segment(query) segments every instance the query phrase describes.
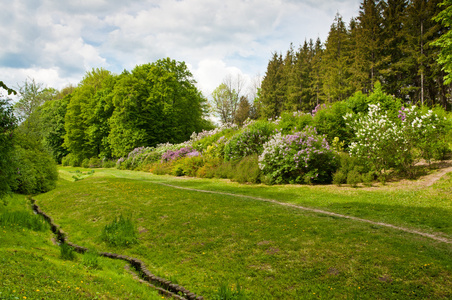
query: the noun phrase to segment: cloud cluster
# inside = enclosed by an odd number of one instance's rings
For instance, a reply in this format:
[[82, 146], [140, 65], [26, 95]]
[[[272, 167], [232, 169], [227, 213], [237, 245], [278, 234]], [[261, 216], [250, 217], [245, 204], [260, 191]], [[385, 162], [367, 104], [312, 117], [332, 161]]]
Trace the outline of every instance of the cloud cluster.
[[187, 62], [204, 93], [210, 93], [228, 73], [240, 73], [249, 77], [264, 72], [272, 51], [285, 51], [290, 43], [300, 44], [306, 39], [319, 37], [325, 39], [336, 12], [340, 12], [346, 20], [357, 14], [360, 0], [232, 0], [228, 1], [210, 0], [135, 0], [131, 1], [111, 0], [88, 0], [70, 1], [48, 0], [17, 0], [3, 4], [0, 14], [0, 39], [2, 43], [0, 50], [0, 79], [13, 87], [30, 77], [49, 86], [60, 88], [66, 84], [79, 82], [86, 71], [92, 68], [102, 67], [118, 73], [125, 69], [166, 57]]

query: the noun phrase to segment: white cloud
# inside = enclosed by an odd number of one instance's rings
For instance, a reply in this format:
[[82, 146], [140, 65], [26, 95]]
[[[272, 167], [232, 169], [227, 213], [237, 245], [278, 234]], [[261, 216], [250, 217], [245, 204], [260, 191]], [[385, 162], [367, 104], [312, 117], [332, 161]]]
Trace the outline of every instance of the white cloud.
[[61, 89], [70, 79], [74, 84], [79, 83], [85, 72], [94, 67], [103, 67], [118, 73], [125, 69], [131, 69], [136, 65], [154, 61], [167, 56], [190, 64], [200, 87], [204, 93], [210, 93], [230, 73], [239, 73], [248, 78], [258, 73], [264, 74], [272, 51], [286, 52], [291, 41], [296, 46], [311, 38], [325, 39], [337, 11], [341, 13], [346, 21], [358, 12], [360, 0], [232, 0], [228, 1], [196, 0], [134, 0], [130, 1], [114, 0], [90, 0], [70, 1], [48, 0], [17, 0], [10, 2], [0, 0], [0, 4], [9, 9], [0, 11], [0, 39], [2, 43], [0, 50], [0, 79], [9, 84], [8, 79], [15, 80], [12, 85], [22, 82], [33, 73], [36, 80]]

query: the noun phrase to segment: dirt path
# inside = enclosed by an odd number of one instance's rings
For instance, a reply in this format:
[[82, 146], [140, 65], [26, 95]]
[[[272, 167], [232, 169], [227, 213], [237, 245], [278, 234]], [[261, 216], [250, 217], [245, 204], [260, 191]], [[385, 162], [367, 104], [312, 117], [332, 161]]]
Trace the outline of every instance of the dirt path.
[[[394, 225], [382, 222], [378, 222], [360, 218], [336, 213], [324, 210], [301, 206], [294, 204], [281, 202], [271, 199], [230, 193], [204, 190], [182, 187], [170, 184], [158, 182], [148, 181], [151, 183], [170, 187], [178, 189], [206, 193], [236, 197], [249, 199], [271, 203], [292, 208], [316, 213], [336, 217], [343, 218], [379, 226], [390, 228], [425, 237], [452, 245], [452, 239], [447, 238], [434, 234], [423, 232], [415, 229], [404, 227]], [[452, 167], [446, 167], [448, 168], [441, 169], [437, 172], [423, 177], [418, 183], [421, 186], [427, 187], [432, 185], [443, 176], [449, 172], [452, 172]]]

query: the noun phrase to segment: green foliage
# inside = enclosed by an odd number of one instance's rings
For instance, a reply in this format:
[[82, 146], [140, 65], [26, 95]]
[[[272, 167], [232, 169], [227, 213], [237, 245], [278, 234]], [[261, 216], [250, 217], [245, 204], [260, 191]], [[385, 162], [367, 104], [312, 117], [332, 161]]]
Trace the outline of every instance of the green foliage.
[[88, 158], [84, 158], [81, 164], [81, 166], [84, 168], [89, 168], [90, 166], [90, 162], [89, 164], [90, 160]]
[[313, 125], [316, 129], [318, 133], [322, 135], [326, 135], [328, 143], [332, 143], [335, 137], [338, 137], [347, 146], [352, 136], [350, 129], [347, 125], [346, 127], [346, 122], [344, 116], [348, 111], [347, 105], [343, 101], [332, 103], [331, 107], [323, 106], [319, 106], [315, 108], [313, 119]]
[[30, 229], [36, 231], [43, 231], [48, 230], [48, 226], [44, 219], [40, 215], [33, 214], [29, 211], [23, 210], [15, 210], [13, 211], [7, 210], [0, 214], [0, 226], [17, 227]]
[[130, 73], [125, 73], [121, 75], [114, 89], [113, 98], [114, 112], [109, 120], [110, 132], [108, 138], [112, 151], [113, 156], [119, 157], [127, 155], [132, 149], [142, 146], [154, 147], [161, 142], [179, 143], [188, 139], [193, 132], [201, 131], [205, 124], [202, 120], [204, 113], [205, 100], [195, 86], [192, 76], [185, 64], [166, 58], [154, 63], [138, 66]]
[[65, 117], [68, 103], [70, 102], [71, 94], [69, 94], [62, 98], [48, 101], [38, 108], [36, 112], [41, 118], [41, 128], [43, 143], [50, 152], [57, 163], [62, 163], [62, 158], [69, 154], [68, 150], [63, 147], [64, 137], [66, 135], [65, 124]]
[[347, 179], [347, 174], [343, 174], [345, 173], [340, 169], [338, 169], [333, 175], [333, 177], [332, 182], [338, 186], [339, 186], [344, 183], [346, 183]]
[[229, 176], [231, 180], [241, 183], [252, 183], [256, 184], [261, 182], [262, 172], [259, 167], [258, 158], [258, 154], [247, 156], [243, 158], [235, 165], [233, 174]]
[[78, 87], [74, 90], [67, 105], [67, 111], [65, 115], [65, 122], [64, 127], [66, 133], [64, 137], [64, 147], [74, 156], [79, 160], [88, 159], [93, 156], [110, 157], [111, 153], [110, 146], [107, 142], [107, 137], [110, 131], [108, 121], [111, 116], [113, 111], [112, 98], [112, 92], [116, 83], [117, 77], [107, 70], [101, 69], [94, 69], [85, 75]]
[[218, 289], [216, 294], [214, 295], [213, 299], [216, 300], [246, 300], [247, 298], [245, 292], [244, 292], [239, 284], [237, 284], [235, 288], [233, 287], [229, 287], [227, 283], [222, 283]]
[[204, 164], [204, 160], [203, 158], [198, 156], [193, 156], [195, 157], [185, 157], [181, 158], [174, 162], [172, 174], [178, 176], [188, 176], [195, 177], [198, 171]]
[[38, 146], [30, 144], [26, 145], [27, 141], [23, 141], [23, 137], [16, 138], [18, 143], [15, 148], [14, 158], [16, 162], [17, 170], [17, 174], [15, 174], [16, 183], [14, 190], [19, 193], [28, 194], [35, 194], [45, 192], [55, 188], [58, 175], [56, 164], [50, 155]]
[[13, 109], [8, 99], [0, 98], [0, 199], [10, 192], [15, 184], [15, 178], [14, 176], [17, 171], [17, 167], [15, 165], [13, 157], [13, 151], [14, 147], [12, 142], [13, 132], [17, 125], [17, 120], [13, 113]]
[[355, 167], [354, 169], [348, 172], [347, 177], [347, 184], [351, 185], [353, 187], [357, 187], [357, 184], [362, 182], [362, 178], [360, 172], [359, 173], [359, 168]]
[[88, 164], [88, 168], [98, 168], [102, 167], [102, 161], [97, 157], [91, 157], [89, 160]]
[[305, 113], [300, 111], [292, 112], [284, 111], [278, 120], [277, 124], [277, 128], [280, 132], [284, 134], [288, 134], [292, 132], [306, 127], [307, 126], [313, 126], [313, 119], [311, 113]]
[[68, 166], [77, 167], [81, 166], [82, 162], [82, 161], [79, 156], [76, 155], [72, 153], [69, 153], [67, 156], [63, 157], [62, 161], [62, 165], [64, 166]]
[[74, 248], [70, 246], [66, 243], [61, 243], [60, 246], [60, 258], [64, 260], [74, 261], [76, 258], [76, 256]]
[[102, 265], [101, 267], [99, 259], [99, 254], [94, 250], [89, 250], [83, 254], [82, 261], [82, 263], [86, 268], [91, 269], [100, 270], [102, 269]]
[[450, 42], [452, 39], [452, 32], [451, 28], [452, 24], [452, 0], [444, 0], [440, 5], [445, 8], [436, 16], [435, 16], [434, 20], [440, 23], [448, 29], [441, 37], [432, 43], [432, 45], [440, 47], [441, 51], [437, 59], [438, 63], [443, 66], [442, 70], [446, 73], [444, 84], [448, 84], [452, 83], [452, 59], [451, 55], [452, 51], [452, 43]]
[[234, 135], [225, 145], [224, 152], [224, 156], [225, 160], [233, 160], [240, 159], [246, 156], [254, 154], [258, 154], [262, 153], [263, 149], [263, 144], [268, 141], [275, 128], [274, 124], [266, 121], [257, 121], [250, 124], [245, 128], [241, 131]]
[[121, 215], [116, 218], [110, 223], [105, 226], [102, 232], [101, 236], [101, 240], [105, 241], [108, 245], [118, 247], [129, 247], [133, 245], [138, 243], [138, 234], [137, 230], [131, 220], [131, 219]]

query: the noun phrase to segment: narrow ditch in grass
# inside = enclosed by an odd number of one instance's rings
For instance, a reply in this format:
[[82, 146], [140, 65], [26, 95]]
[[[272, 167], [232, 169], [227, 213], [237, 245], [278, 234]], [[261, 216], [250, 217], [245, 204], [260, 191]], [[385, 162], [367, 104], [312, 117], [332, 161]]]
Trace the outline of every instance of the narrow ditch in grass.
[[[150, 272], [142, 261], [132, 257], [108, 252], [100, 252], [99, 255], [104, 257], [126, 261], [133, 268], [127, 267], [129, 272], [136, 275], [137, 279], [145, 283], [150, 287], [155, 289], [162, 294], [168, 297], [181, 300], [204, 300], [203, 296], [199, 296], [191, 292], [183, 287], [163, 278], [156, 276]], [[32, 208], [35, 213], [40, 215], [49, 223], [51, 230], [56, 236], [59, 244], [66, 244], [74, 249], [78, 253], [83, 254], [89, 250], [88, 248], [80, 246], [71, 242], [67, 238], [66, 233], [60, 229], [58, 225], [56, 225], [51, 217], [41, 210], [34, 199], [30, 198], [32, 204]]]

